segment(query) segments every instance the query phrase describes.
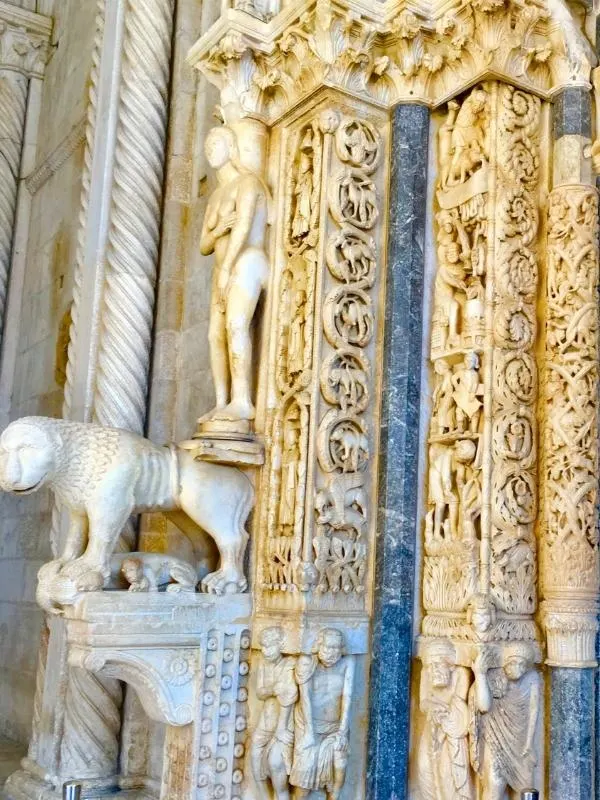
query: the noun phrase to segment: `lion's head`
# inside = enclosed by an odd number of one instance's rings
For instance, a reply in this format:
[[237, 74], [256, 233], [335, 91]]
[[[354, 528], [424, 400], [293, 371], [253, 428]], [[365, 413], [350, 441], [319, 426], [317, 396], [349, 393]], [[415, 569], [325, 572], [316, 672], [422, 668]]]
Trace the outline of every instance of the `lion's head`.
[[56, 466], [58, 444], [47, 426], [39, 423], [36, 419], [26, 417], [10, 424], [0, 436], [0, 486], [3, 490], [17, 494], [24, 495], [37, 491], [52, 477]]

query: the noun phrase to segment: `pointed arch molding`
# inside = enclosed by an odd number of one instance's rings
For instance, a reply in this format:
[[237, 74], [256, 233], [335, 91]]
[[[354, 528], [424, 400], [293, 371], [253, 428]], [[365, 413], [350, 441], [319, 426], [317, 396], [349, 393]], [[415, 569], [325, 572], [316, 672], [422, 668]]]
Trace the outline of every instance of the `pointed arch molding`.
[[400, 102], [421, 103], [433, 108], [478, 81], [489, 77], [506, 80], [547, 99], [566, 86], [590, 86], [590, 72], [597, 59], [563, 0], [545, 0], [542, 4], [526, 0], [458, 0], [408, 5], [403, 1], [375, 3], [363, 0], [310, 0], [289, 5], [265, 21], [255, 0], [242, 10], [228, 9], [191, 50], [187, 60], [221, 90], [223, 108], [237, 106], [246, 115], [258, 116], [271, 124], [320, 85], [329, 85], [389, 109]]

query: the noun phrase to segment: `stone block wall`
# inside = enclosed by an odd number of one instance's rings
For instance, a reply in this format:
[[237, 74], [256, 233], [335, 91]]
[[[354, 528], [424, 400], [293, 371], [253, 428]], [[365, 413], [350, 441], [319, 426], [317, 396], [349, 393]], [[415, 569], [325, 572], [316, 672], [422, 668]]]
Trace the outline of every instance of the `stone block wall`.
[[[51, 7], [49, 0], [24, 0], [16, 5], [38, 13], [53, 14], [55, 21], [52, 51], [44, 81], [39, 88], [39, 99], [30, 100], [30, 113], [40, 112], [39, 137], [20, 191], [32, 194], [22, 281], [22, 296], [10, 299], [20, 305], [17, 328], [12, 324], [5, 332], [7, 346], [14, 347], [14, 373], [8, 377], [9, 397], [5, 399], [4, 421], [29, 414], [61, 416], [65, 334], [71, 297], [76, 245], [83, 151], [83, 120], [85, 115], [96, 7], [95, 0], [62, 0]], [[37, 570], [50, 556], [49, 534], [52, 502], [46, 493], [20, 500], [1, 493], [0, 498], [0, 735], [26, 744], [30, 734], [37, 656], [42, 615], [34, 601]]]

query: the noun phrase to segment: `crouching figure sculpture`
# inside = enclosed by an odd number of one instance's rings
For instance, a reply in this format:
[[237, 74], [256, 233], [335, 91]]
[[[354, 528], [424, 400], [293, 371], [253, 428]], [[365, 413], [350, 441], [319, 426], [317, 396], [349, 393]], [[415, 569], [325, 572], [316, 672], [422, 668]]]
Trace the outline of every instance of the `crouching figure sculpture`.
[[[71, 525], [60, 557], [42, 568], [39, 580], [57, 588], [56, 603], [65, 602], [66, 584], [78, 592], [99, 590], [108, 584], [111, 574], [111, 558], [123, 528], [132, 514], [151, 511], [183, 512], [214, 539], [220, 555], [219, 569], [203, 578], [202, 590], [218, 594], [246, 591], [247, 581], [243, 573], [243, 560], [248, 538], [245, 524], [254, 502], [253, 488], [248, 478], [237, 468], [194, 460], [191, 454], [175, 445], [160, 447], [133, 433], [89, 423], [79, 423], [41, 417], [26, 417], [9, 424], [0, 438], [0, 488], [18, 495], [27, 495], [43, 487], [49, 487], [70, 513]], [[47, 604], [53, 599], [47, 585], [44, 593]]]

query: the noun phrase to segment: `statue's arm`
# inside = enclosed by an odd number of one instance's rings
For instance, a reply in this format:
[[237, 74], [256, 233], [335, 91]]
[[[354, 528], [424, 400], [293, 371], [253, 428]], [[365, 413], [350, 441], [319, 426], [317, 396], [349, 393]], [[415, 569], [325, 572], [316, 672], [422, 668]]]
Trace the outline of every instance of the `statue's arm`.
[[350, 716], [354, 679], [355, 662], [353, 656], [347, 656], [347, 666], [346, 664], [342, 703], [342, 710], [340, 722], [340, 730], [346, 734], [349, 729]]
[[204, 217], [200, 239], [200, 250], [202, 255], [209, 255], [214, 252], [215, 244], [217, 237], [217, 231], [211, 224], [213, 216], [211, 205], [212, 205], [210, 199], [207, 208]]
[[222, 271], [229, 276], [246, 243], [253, 224], [258, 198], [258, 189], [253, 178], [245, 178], [238, 189], [238, 194], [236, 206], [236, 218], [231, 230], [228, 242], [228, 246], [222, 264]]

